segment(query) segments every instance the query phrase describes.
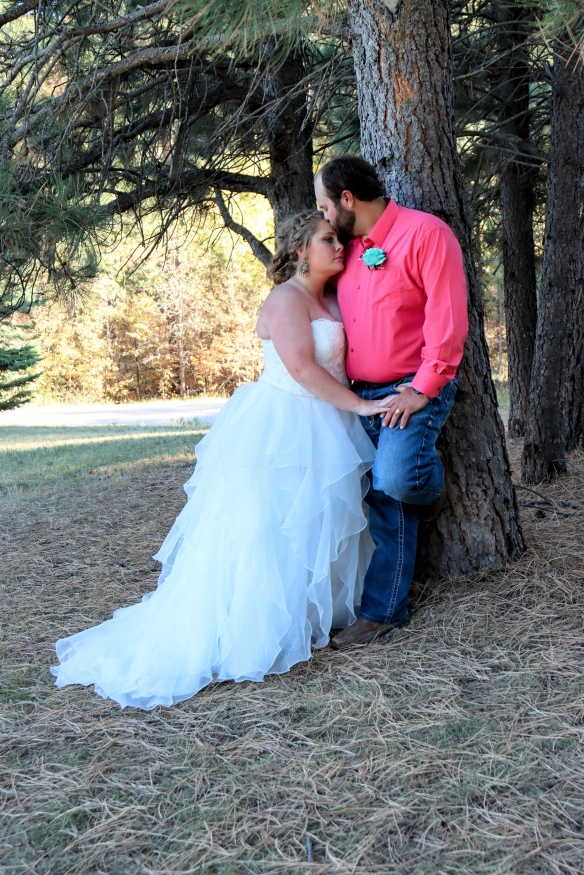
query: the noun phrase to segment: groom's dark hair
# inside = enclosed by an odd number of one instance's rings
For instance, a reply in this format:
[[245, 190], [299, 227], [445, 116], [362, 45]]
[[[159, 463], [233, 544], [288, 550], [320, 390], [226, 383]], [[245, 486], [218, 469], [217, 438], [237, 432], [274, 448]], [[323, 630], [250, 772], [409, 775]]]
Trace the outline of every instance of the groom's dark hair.
[[319, 172], [325, 190], [335, 205], [339, 204], [342, 192], [346, 190], [352, 193], [358, 200], [370, 202], [379, 197], [383, 197], [385, 193], [381, 182], [374, 167], [362, 158], [354, 155], [342, 155], [334, 158], [324, 165]]

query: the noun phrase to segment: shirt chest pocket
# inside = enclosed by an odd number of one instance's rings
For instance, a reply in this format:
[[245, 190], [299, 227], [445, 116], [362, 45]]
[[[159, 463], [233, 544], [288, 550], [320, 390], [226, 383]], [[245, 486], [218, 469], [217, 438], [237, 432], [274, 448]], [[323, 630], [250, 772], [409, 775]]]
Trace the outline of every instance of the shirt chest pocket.
[[384, 310], [396, 310], [402, 305], [404, 288], [404, 277], [400, 268], [389, 266], [386, 268], [381, 268], [372, 272], [370, 283], [370, 299], [373, 308]]

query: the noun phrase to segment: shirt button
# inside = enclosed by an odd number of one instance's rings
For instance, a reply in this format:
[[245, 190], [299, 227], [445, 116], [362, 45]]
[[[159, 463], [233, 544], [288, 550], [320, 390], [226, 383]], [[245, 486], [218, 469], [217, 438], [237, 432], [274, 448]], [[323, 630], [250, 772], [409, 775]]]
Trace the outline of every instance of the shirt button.
[[357, 285], [357, 289], [360, 289], [362, 287], [359, 285]]
[[349, 350], [352, 352], [354, 352], [354, 349], [352, 348]]
[[352, 321], [355, 322], [356, 322], [356, 318], [354, 316]]

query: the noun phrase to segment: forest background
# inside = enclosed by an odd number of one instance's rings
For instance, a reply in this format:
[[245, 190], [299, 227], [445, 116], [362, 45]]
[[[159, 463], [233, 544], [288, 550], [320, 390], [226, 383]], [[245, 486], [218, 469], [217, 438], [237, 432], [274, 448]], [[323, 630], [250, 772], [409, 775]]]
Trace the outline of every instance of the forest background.
[[[130, 260], [138, 242], [134, 234], [101, 262], [99, 274], [86, 296], [73, 302], [46, 300], [28, 314], [13, 317], [13, 324], [23, 326], [25, 338], [35, 343], [41, 361], [30, 370], [40, 374], [28, 399], [37, 404], [140, 401], [159, 398], [188, 398], [200, 395], [231, 395], [236, 387], [259, 376], [262, 366], [261, 342], [254, 332], [258, 311], [270, 287], [264, 268], [244, 242], [226, 231], [218, 235], [211, 223], [183, 246], [179, 237], [160, 247], [138, 267]], [[489, 258], [483, 260], [483, 282], [485, 326], [498, 397], [504, 413], [508, 413], [507, 350], [504, 310], [501, 252], [493, 245]], [[257, 196], [239, 196], [237, 206], [245, 213], [246, 221], [266, 239], [273, 235], [273, 218]], [[127, 266], [120, 268], [120, 260], [127, 260]]]
[[[122, 402], [203, 395], [230, 395], [238, 385], [258, 378], [262, 366], [261, 343], [255, 334], [256, 316], [269, 288], [264, 267], [253, 255], [246, 243], [224, 232], [218, 235], [210, 219], [192, 239], [182, 240], [178, 235], [156, 249], [146, 261], [136, 264], [131, 257], [138, 244], [137, 234], [132, 234], [111, 253], [105, 255], [96, 279], [84, 297], [74, 301], [49, 301], [35, 308], [27, 318], [27, 332], [38, 341], [42, 369], [33, 397], [37, 403]], [[266, 238], [273, 234], [273, 221], [267, 208], [243, 194], [240, 201], [248, 222]]]
[[[89, 401], [126, 401], [211, 394], [230, 394], [240, 383], [257, 378], [261, 365], [261, 346], [253, 332], [255, 316], [269, 288], [259, 260], [235, 230], [225, 232], [225, 212], [198, 196], [173, 227], [162, 230], [146, 218], [147, 228], [116, 228], [100, 254], [94, 281], [76, 287], [76, 294], [58, 295], [43, 275], [35, 276], [35, 289], [9, 317], [21, 330], [18, 340], [34, 340], [30, 367], [19, 372], [37, 376], [24, 390], [19, 385], [1, 399], [7, 404], [33, 399], [38, 403]], [[537, 27], [546, 8], [528, 10], [521, 4], [478, 3], [473, 1], [454, 5], [454, 73], [459, 150], [472, 220], [474, 254], [478, 266], [491, 365], [502, 403], [508, 405], [508, 369], [503, 258], [504, 231], [501, 212], [501, 178], [521, 152], [529, 190], [526, 208], [533, 221], [533, 262], [540, 280], [545, 201], [545, 142], [549, 137], [550, 88], [549, 65], [553, 55]], [[334, 37], [319, 35], [321, 57], [304, 58], [304, 73], [310, 68], [297, 126], [311, 126], [313, 169], [337, 152], [359, 150], [359, 122], [350, 49], [341, 25]], [[255, 193], [232, 195], [231, 206], [238, 219], [235, 227], [250, 229], [254, 237], [273, 246], [274, 213], [268, 200]], [[501, 87], [501, 64], [511, 66], [518, 61], [504, 41], [512, 41], [526, 70], [515, 71], [505, 94]], [[62, 57], [41, 88], [47, 94], [57, 92], [68, 74]], [[269, 173], [269, 156], [257, 148], [249, 152], [249, 169], [261, 161]], [[216, 105], [207, 114], [207, 151], [213, 144], [213, 128], [226, 119], [211, 118]], [[325, 91], [320, 107], [308, 107], [317, 86]], [[21, 36], [22, 27], [12, 25], [11, 40]], [[332, 98], [340, 79], [342, 86], [341, 100]], [[525, 97], [526, 77], [529, 94], [527, 104], [514, 111]], [[240, 111], [233, 100], [225, 108]], [[331, 74], [331, 61], [342, 71]], [[230, 149], [234, 165], [242, 162]], [[145, 238], [159, 245], [144, 247]], [[247, 118], [243, 128], [258, 123]], [[514, 4], [515, 12], [503, 11]]]

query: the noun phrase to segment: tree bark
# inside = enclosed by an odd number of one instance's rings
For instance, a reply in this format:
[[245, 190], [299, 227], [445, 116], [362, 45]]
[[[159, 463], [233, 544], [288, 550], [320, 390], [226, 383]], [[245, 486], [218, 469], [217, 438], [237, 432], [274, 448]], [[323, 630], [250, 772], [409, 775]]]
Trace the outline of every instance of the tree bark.
[[425, 577], [468, 574], [501, 567], [520, 556], [524, 549], [516, 496], [512, 484], [503, 425], [498, 413], [484, 332], [482, 302], [471, 252], [469, 223], [463, 198], [454, 129], [449, 0], [381, 0], [349, 0], [349, 16], [357, 76], [362, 153], [378, 170], [389, 194], [401, 205], [435, 213], [450, 225], [462, 245], [468, 284], [470, 330], [460, 371], [458, 399], [443, 432], [452, 457], [450, 504], [435, 523], [424, 525], [420, 532], [417, 575]]
[[[306, 74], [299, 54], [291, 54], [267, 79], [264, 92], [274, 100], [274, 110], [266, 115], [265, 123], [270, 164], [270, 176], [265, 182], [265, 193], [273, 212], [275, 229], [290, 216], [301, 211], [316, 209], [313, 182], [313, 126], [308, 114], [306, 90], [298, 89], [297, 85]], [[238, 234], [249, 244], [254, 255], [267, 267], [271, 264], [272, 254], [262, 241], [248, 228], [235, 221], [223, 199], [220, 187], [215, 187], [215, 199], [226, 227]]]
[[[502, 225], [505, 307], [507, 340], [510, 407], [509, 411], [508, 432], [511, 437], [520, 437], [524, 434], [534, 349], [537, 317], [536, 274], [533, 229], [533, 168], [529, 166], [529, 157], [521, 153], [510, 159], [508, 153], [501, 152], [499, 189]], [[499, 75], [499, 96], [501, 103], [501, 134], [529, 143], [529, 101], [530, 71], [525, 48], [527, 34], [526, 22], [532, 13], [523, 6], [496, 2], [495, 8], [499, 25], [499, 48], [502, 54]]]
[[300, 211], [316, 209], [314, 192], [313, 171], [312, 125], [307, 115], [307, 91], [295, 89], [306, 73], [299, 53], [293, 53], [278, 66], [269, 78], [266, 88], [278, 102], [273, 113], [266, 119], [270, 162], [270, 201], [274, 214], [275, 227], [290, 216]]
[[577, 281], [575, 300], [573, 314], [573, 328], [572, 341], [568, 361], [568, 374], [566, 382], [565, 408], [567, 432], [566, 443], [566, 451], [570, 452], [577, 447], [584, 447], [584, 215], [582, 216], [581, 227], [579, 277]]
[[[567, 47], [556, 54], [553, 67], [550, 151], [548, 174], [546, 222], [536, 341], [522, 464], [523, 479], [530, 484], [566, 471], [565, 452], [573, 416], [566, 410], [574, 401], [573, 393], [582, 374], [582, 350], [575, 347], [581, 342], [582, 313], [577, 310], [578, 300], [582, 301], [582, 222], [584, 158], [584, 74], [577, 58], [571, 59], [572, 49]], [[575, 401], [581, 405], [581, 397]]]

